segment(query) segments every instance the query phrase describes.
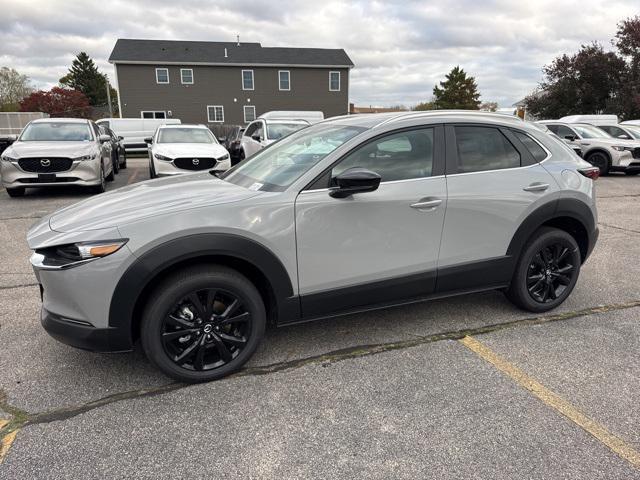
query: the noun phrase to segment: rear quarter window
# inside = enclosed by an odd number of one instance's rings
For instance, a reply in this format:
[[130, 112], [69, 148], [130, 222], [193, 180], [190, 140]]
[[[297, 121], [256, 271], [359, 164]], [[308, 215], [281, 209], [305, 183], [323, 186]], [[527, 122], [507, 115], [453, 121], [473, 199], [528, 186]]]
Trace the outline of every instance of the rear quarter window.
[[547, 156], [547, 152], [532, 138], [528, 135], [520, 131], [512, 130], [512, 132], [531, 154], [536, 161], [539, 162], [543, 161]]

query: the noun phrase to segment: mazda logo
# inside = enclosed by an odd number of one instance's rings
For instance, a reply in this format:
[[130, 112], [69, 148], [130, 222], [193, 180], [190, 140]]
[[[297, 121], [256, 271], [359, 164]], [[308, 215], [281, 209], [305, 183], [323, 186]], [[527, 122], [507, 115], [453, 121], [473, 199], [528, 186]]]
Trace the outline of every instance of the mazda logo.
[[192, 164], [195, 166], [199, 165], [200, 162], [198, 158], [194, 158], [193, 160], [192, 158]]
[[40, 162], [41, 166], [44, 167], [49, 167], [51, 163], [49, 159], [41, 159]]

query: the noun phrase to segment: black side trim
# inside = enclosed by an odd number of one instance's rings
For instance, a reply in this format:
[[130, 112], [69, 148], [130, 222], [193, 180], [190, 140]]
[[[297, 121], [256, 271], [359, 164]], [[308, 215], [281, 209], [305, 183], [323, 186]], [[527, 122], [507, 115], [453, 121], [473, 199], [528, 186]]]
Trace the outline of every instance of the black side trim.
[[506, 256], [485, 260], [465, 263], [438, 269], [436, 289], [436, 293], [440, 293], [481, 288], [505, 286], [510, 283], [515, 267], [516, 259], [510, 256]]
[[436, 280], [436, 271], [430, 271], [416, 274], [342, 288], [325, 291], [302, 296], [301, 301], [303, 319], [309, 319], [337, 315], [363, 309], [370, 309], [391, 304], [396, 304], [427, 296], [434, 291]]
[[128, 335], [130, 343], [132, 340], [131, 329], [136, 301], [155, 276], [181, 262], [200, 257], [226, 257], [238, 259], [247, 262], [260, 271], [269, 281], [275, 298], [277, 319], [297, 319], [300, 315], [299, 300], [293, 296], [293, 288], [288, 274], [282, 263], [269, 249], [254, 241], [237, 235], [212, 233], [210, 234], [195, 234], [172, 240], [160, 245], [145, 253], [127, 269], [116, 286], [110, 305], [109, 325]]

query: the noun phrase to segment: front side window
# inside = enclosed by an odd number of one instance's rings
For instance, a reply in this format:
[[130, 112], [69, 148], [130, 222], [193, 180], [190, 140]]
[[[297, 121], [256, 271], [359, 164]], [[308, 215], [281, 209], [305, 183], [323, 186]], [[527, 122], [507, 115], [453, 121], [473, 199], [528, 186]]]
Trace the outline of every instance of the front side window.
[[181, 69], [181, 83], [184, 84], [192, 84], [194, 83], [193, 74], [193, 70], [191, 69]]
[[267, 138], [270, 140], [278, 140], [308, 125], [300, 123], [271, 123], [267, 125]]
[[245, 123], [248, 123], [254, 121], [256, 117], [255, 108], [255, 106], [244, 106], [244, 119]]
[[282, 91], [290, 91], [290, 72], [288, 71], [279, 71], [279, 90]]
[[543, 161], [547, 156], [547, 152], [534, 140], [528, 135], [522, 132], [517, 131], [513, 130], [512, 133], [523, 143], [526, 148], [537, 162]]
[[44, 122], [42, 123], [32, 123], [27, 126], [22, 133], [19, 140], [24, 142], [33, 141], [90, 141], [93, 139], [89, 125], [85, 123]]
[[170, 128], [162, 128], [158, 130], [157, 143], [217, 143], [216, 139], [208, 129], [202, 128], [187, 128], [172, 127]]
[[329, 73], [329, 90], [332, 91], [340, 91], [340, 72], [337, 71], [333, 71]]
[[433, 163], [434, 133], [433, 127], [421, 129], [395, 133], [370, 142], [351, 153], [332, 169], [332, 179], [346, 170], [355, 167], [363, 167], [380, 175], [383, 182], [430, 177]]
[[582, 138], [612, 138], [609, 134], [600, 128], [588, 125], [573, 125], [573, 127], [578, 133]]
[[254, 77], [253, 70], [242, 70], [242, 84], [243, 90], [254, 90]]
[[563, 125], [548, 125], [548, 128], [559, 137], [564, 140], [569, 139], [566, 137], [572, 137], [577, 138], [576, 132], [567, 127]]
[[455, 131], [458, 156], [458, 173], [464, 173], [502, 169], [520, 167], [521, 163], [520, 154], [498, 128], [469, 126], [456, 126]]
[[207, 108], [208, 122], [213, 123], [220, 123], [224, 122], [224, 106], [208, 106]]
[[229, 182], [255, 190], [274, 191], [283, 191], [315, 165], [336, 149], [366, 129], [360, 127], [339, 125], [318, 124], [294, 133], [254, 155], [230, 170], [221, 177]]
[[168, 84], [169, 82], [169, 73], [167, 68], [156, 68], [155, 73], [156, 71], [156, 82], [159, 84]]

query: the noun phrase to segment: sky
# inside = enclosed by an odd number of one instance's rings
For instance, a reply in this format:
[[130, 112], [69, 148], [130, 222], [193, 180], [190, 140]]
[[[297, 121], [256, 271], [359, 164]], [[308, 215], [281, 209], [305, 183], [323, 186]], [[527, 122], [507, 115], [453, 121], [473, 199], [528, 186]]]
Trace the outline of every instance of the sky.
[[113, 68], [107, 60], [117, 38], [235, 41], [238, 34], [241, 41], [258, 42], [265, 46], [344, 48], [355, 64], [351, 74], [350, 100], [360, 106], [412, 105], [431, 98], [433, 87], [452, 67], [459, 65], [476, 78], [482, 101], [496, 101], [502, 107], [507, 107], [533, 90], [541, 79], [541, 69], [558, 55], [577, 51], [581, 44], [598, 41], [610, 50], [618, 21], [640, 13], [639, 0], [528, 0], [364, 1], [304, 0], [297, 1], [221, 0], [110, 0], [104, 1], [0, 0], [0, 66], [10, 67], [28, 75], [36, 88], [50, 88], [66, 73], [75, 55], [85, 50], [113, 81]]

